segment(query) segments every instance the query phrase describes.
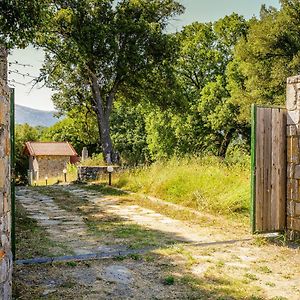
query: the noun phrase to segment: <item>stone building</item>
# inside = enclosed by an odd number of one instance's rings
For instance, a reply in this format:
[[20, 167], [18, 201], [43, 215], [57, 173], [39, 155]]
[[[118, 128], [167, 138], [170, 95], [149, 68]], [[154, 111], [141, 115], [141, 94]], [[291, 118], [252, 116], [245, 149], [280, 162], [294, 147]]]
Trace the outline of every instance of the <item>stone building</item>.
[[29, 169], [32, 173], [33, 179], [36, 180], [42, 179], [46, 177], [52, 177], [61, 176], [68, 163], [73, 163], [77, 161], [78, 156], [76, 152], [70, 143], [66, 142], [26, 142], [25, 148], [25, 152], [29, 157]]

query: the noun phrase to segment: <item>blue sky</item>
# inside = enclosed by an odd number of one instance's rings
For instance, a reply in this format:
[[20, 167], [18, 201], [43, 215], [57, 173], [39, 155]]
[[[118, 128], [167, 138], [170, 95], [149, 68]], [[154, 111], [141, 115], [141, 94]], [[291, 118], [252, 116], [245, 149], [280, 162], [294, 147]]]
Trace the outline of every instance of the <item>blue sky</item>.
[[[179, 0], [186, 8], [184, 15], [176, 17], [171, 23], [169, 30], [172, 31], [178, 31], [185, 25], [189, 24], [195, 21], [203, 22], [214, 21], [231, 13], [235, 12], [244, 16], [248, 19], [255, 15], [258, 16], [261, 5], [264, 4], [278, 8], [280, 7], [278, 0]], [[15, 84], [16, 92], [16, 103], [21, 105], [44, 110], [53, 110], [53, 105], [51, 99], [51, 91], [44, 87], [37, 88], [37, 87], [32, 88], [32, 86], [29, 82], [31, 78], [23, 78], [23, 76], [16, 74], [12, 74], [9, 78], [26, 85]], [[17, 61], [23, 64], [28, 64], [33, 66], [31, 67], [18, 67], [12, 65], [12, 70], [17, 70], [23, 73], [29, 73], [34, 76], [38, 76], [43, 60], [43, 52], [32, 47], [28, 47], [27, 49], [21, 50], [14, 50], [10, 56], [9, 61]]]

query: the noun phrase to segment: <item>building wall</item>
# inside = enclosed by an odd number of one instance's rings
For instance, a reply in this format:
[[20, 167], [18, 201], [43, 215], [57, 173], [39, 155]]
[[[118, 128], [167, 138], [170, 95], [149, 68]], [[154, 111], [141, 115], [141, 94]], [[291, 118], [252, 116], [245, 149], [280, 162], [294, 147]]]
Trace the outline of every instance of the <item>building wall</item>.
[[10, 184], [11, 180], [10, 171], [10, 114], [9, 91], [4, 82], [0, 79], [0, 299], [5, 299], [3, 300], [11, 299], [12, 262], [11, 241], [11, 191]]
[[286, 106], [288, 111], [287, 114], [287, 227], [291, 240], [300, 237], [300, 76], [296, 76], [288, 78], [287, 83], [287, 97]]
[[38, 167], [38, 178], [36, 178], [42, 180], [46, 176], [50, 178], [51, 177], [62, 176], [63, 174], [63, 170], [68, 165], [66, 164], [70, 162], [70, 156], [38, 156], [37, 158], [36, 156]]

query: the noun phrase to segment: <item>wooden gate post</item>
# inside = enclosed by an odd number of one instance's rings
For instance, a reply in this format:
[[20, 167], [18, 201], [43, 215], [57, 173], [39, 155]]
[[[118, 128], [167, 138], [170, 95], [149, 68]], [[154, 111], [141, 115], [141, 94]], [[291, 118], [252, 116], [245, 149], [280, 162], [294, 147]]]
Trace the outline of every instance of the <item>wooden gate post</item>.
[[286, 99], [287, 117], [287, 226], [289, 238], [294, 239], [300, 236], [300, 160], [300, 76], [298, 75], [287, 79], [287, 95]]

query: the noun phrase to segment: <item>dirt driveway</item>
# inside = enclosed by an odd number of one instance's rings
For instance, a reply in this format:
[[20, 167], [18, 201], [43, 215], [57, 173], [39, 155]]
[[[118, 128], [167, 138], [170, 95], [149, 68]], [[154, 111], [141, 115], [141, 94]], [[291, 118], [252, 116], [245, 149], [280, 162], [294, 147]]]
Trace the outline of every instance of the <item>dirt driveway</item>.
[[[248, 234], [247, 227], [241, 223], [188, 210], [184, 208], [171, 206], [165, 203], [99, 186], [64, 185], [47, 187], [21, 188], [17, 189], [17, 200], [20, 212], [19, 225], [18, 259], [26, 259], [39, 256], [60, 256], [63, 261], [54, 263], [25, 265], [18, 264], [15, 268], [15, 277], [14, 292], [16, 299], [279, 299], [300, 299], [300, 262], [299, 247], [291, 248], [269, 243], [260, 238], [253, 238]], [[91, 253], [107, 259], [77, 261], [78, 257], [88, 257]]]

